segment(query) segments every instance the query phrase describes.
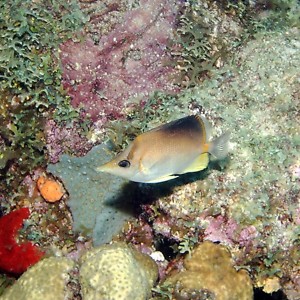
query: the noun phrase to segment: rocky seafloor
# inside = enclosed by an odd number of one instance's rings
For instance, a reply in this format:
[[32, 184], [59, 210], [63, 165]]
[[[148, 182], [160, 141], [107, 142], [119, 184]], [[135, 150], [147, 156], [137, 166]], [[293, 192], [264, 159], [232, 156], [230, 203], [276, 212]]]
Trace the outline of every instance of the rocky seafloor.
[[[78, 110], [71, 122], [55, 119], [55, 109], [37, 110], [45, 119], [41, 124], [44, 133], [34, 132], [45, 144], [43, 154], [47, 160], [26, 171], [19, 167], [26, 158], [16, 150], [12, 155], [7, 154], [18, 138], [19, 123], [5, 120], [5, 113], [23, 122], [22, 101], [9, 102], [11, 87], [4, 89], [7, 108], [2, 107], [5, 128], [14, 132], [12, 136], [1, 130], [1, 180], [12, 183], [13, 177], [6, 178], [2, 173], [15, 174], [22, 178], [17, 189], [1, 191], [0, 246], [0, 299], [157, 299], [283, 299], [300, 300], [300, 115], [300, 37], [299, 5], [297, 1], [270, 1], [264, 7], [259, 1], [251, 3], [224, 1], [173, 1], [79, 1], [72, 15], [62, 20], [67, 22], [85, 15], [85, 25], [59, 46], [59, 60], [61, 65], [61, 82], [70, 99], [70, 105]], [[207, 168], [201, 172], [186, 174], [167, 182], [155, 184], [132, 183], [114, 176], [96, 172], [94, 167], [108, 160], [125, 147], [134, 136], [159, 125], [192, 114], [203, 114], [212, 125], [211, 136], [218, 136], [223, 132], [230, 132], [229, 155], [222, 161], [211, 160]]]

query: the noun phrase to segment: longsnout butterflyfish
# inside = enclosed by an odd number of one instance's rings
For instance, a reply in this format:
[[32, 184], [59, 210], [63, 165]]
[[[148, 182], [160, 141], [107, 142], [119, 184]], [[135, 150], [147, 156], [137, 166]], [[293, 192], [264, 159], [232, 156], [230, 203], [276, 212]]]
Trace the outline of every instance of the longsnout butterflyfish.
[[160, 126], [137, 136], [129, 146], [112, 160], [96, 168], [96, 171], [105, 172], [122, 177], [135, 182], [152, 183], [156, 183], [166, 181], [177, 177], [182, 174], [199, 171], [204, 169], [208, 166], [210, 154], [217, 159], [222, 159], [226, 157], [228, 150], [229, 133], [223, 134], [212, 141], [209, 140], [210, 129], [210, 125], [204, 117], [199, 115], [191, 115]]

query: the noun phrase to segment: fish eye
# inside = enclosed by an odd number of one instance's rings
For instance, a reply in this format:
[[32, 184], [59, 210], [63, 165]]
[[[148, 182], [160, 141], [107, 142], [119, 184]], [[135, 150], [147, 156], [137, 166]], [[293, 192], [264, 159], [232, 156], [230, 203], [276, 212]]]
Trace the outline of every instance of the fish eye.
[[130, 167], [130, 162], [127, 160], [122, 160], [118, 163], [118, 167], [119, 166], [123, 168], [127, 168]]

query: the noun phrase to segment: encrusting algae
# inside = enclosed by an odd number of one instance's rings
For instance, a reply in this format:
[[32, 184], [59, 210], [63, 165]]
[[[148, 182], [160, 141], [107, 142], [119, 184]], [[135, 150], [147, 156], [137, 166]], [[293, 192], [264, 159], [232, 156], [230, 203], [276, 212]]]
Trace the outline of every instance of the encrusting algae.
[[210, 126], [207, 121], [203, 116], [193, 115], [176, 120], [153, 129], [138, 136], [129, 146], [125, 151], [121, 153], [113, 160], [97, 168], [97, 171], [105, 172], [120, 176], [135, 182], [154, 183], [166, 181], [177, 177], [182, 174], [200, 171], [206, 168], [209, 162], [209, 153], [217, 159], [221, 159], [225, 158], [228, 152], [228, 147], [229, 133], [224, 134], [210, 142]]

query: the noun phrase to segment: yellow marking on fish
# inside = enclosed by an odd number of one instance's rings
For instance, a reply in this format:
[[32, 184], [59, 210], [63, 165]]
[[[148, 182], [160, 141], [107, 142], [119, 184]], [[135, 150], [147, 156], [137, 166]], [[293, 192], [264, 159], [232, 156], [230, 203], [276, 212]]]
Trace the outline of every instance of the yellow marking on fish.
[[200, 171], [206, 168], [209, 162], [209, 158], [208, 153], [203, 153], [193, 161], [191, 165], [190, 165], [184, 170], [183, 174], [186, 173], [195, 172]]

